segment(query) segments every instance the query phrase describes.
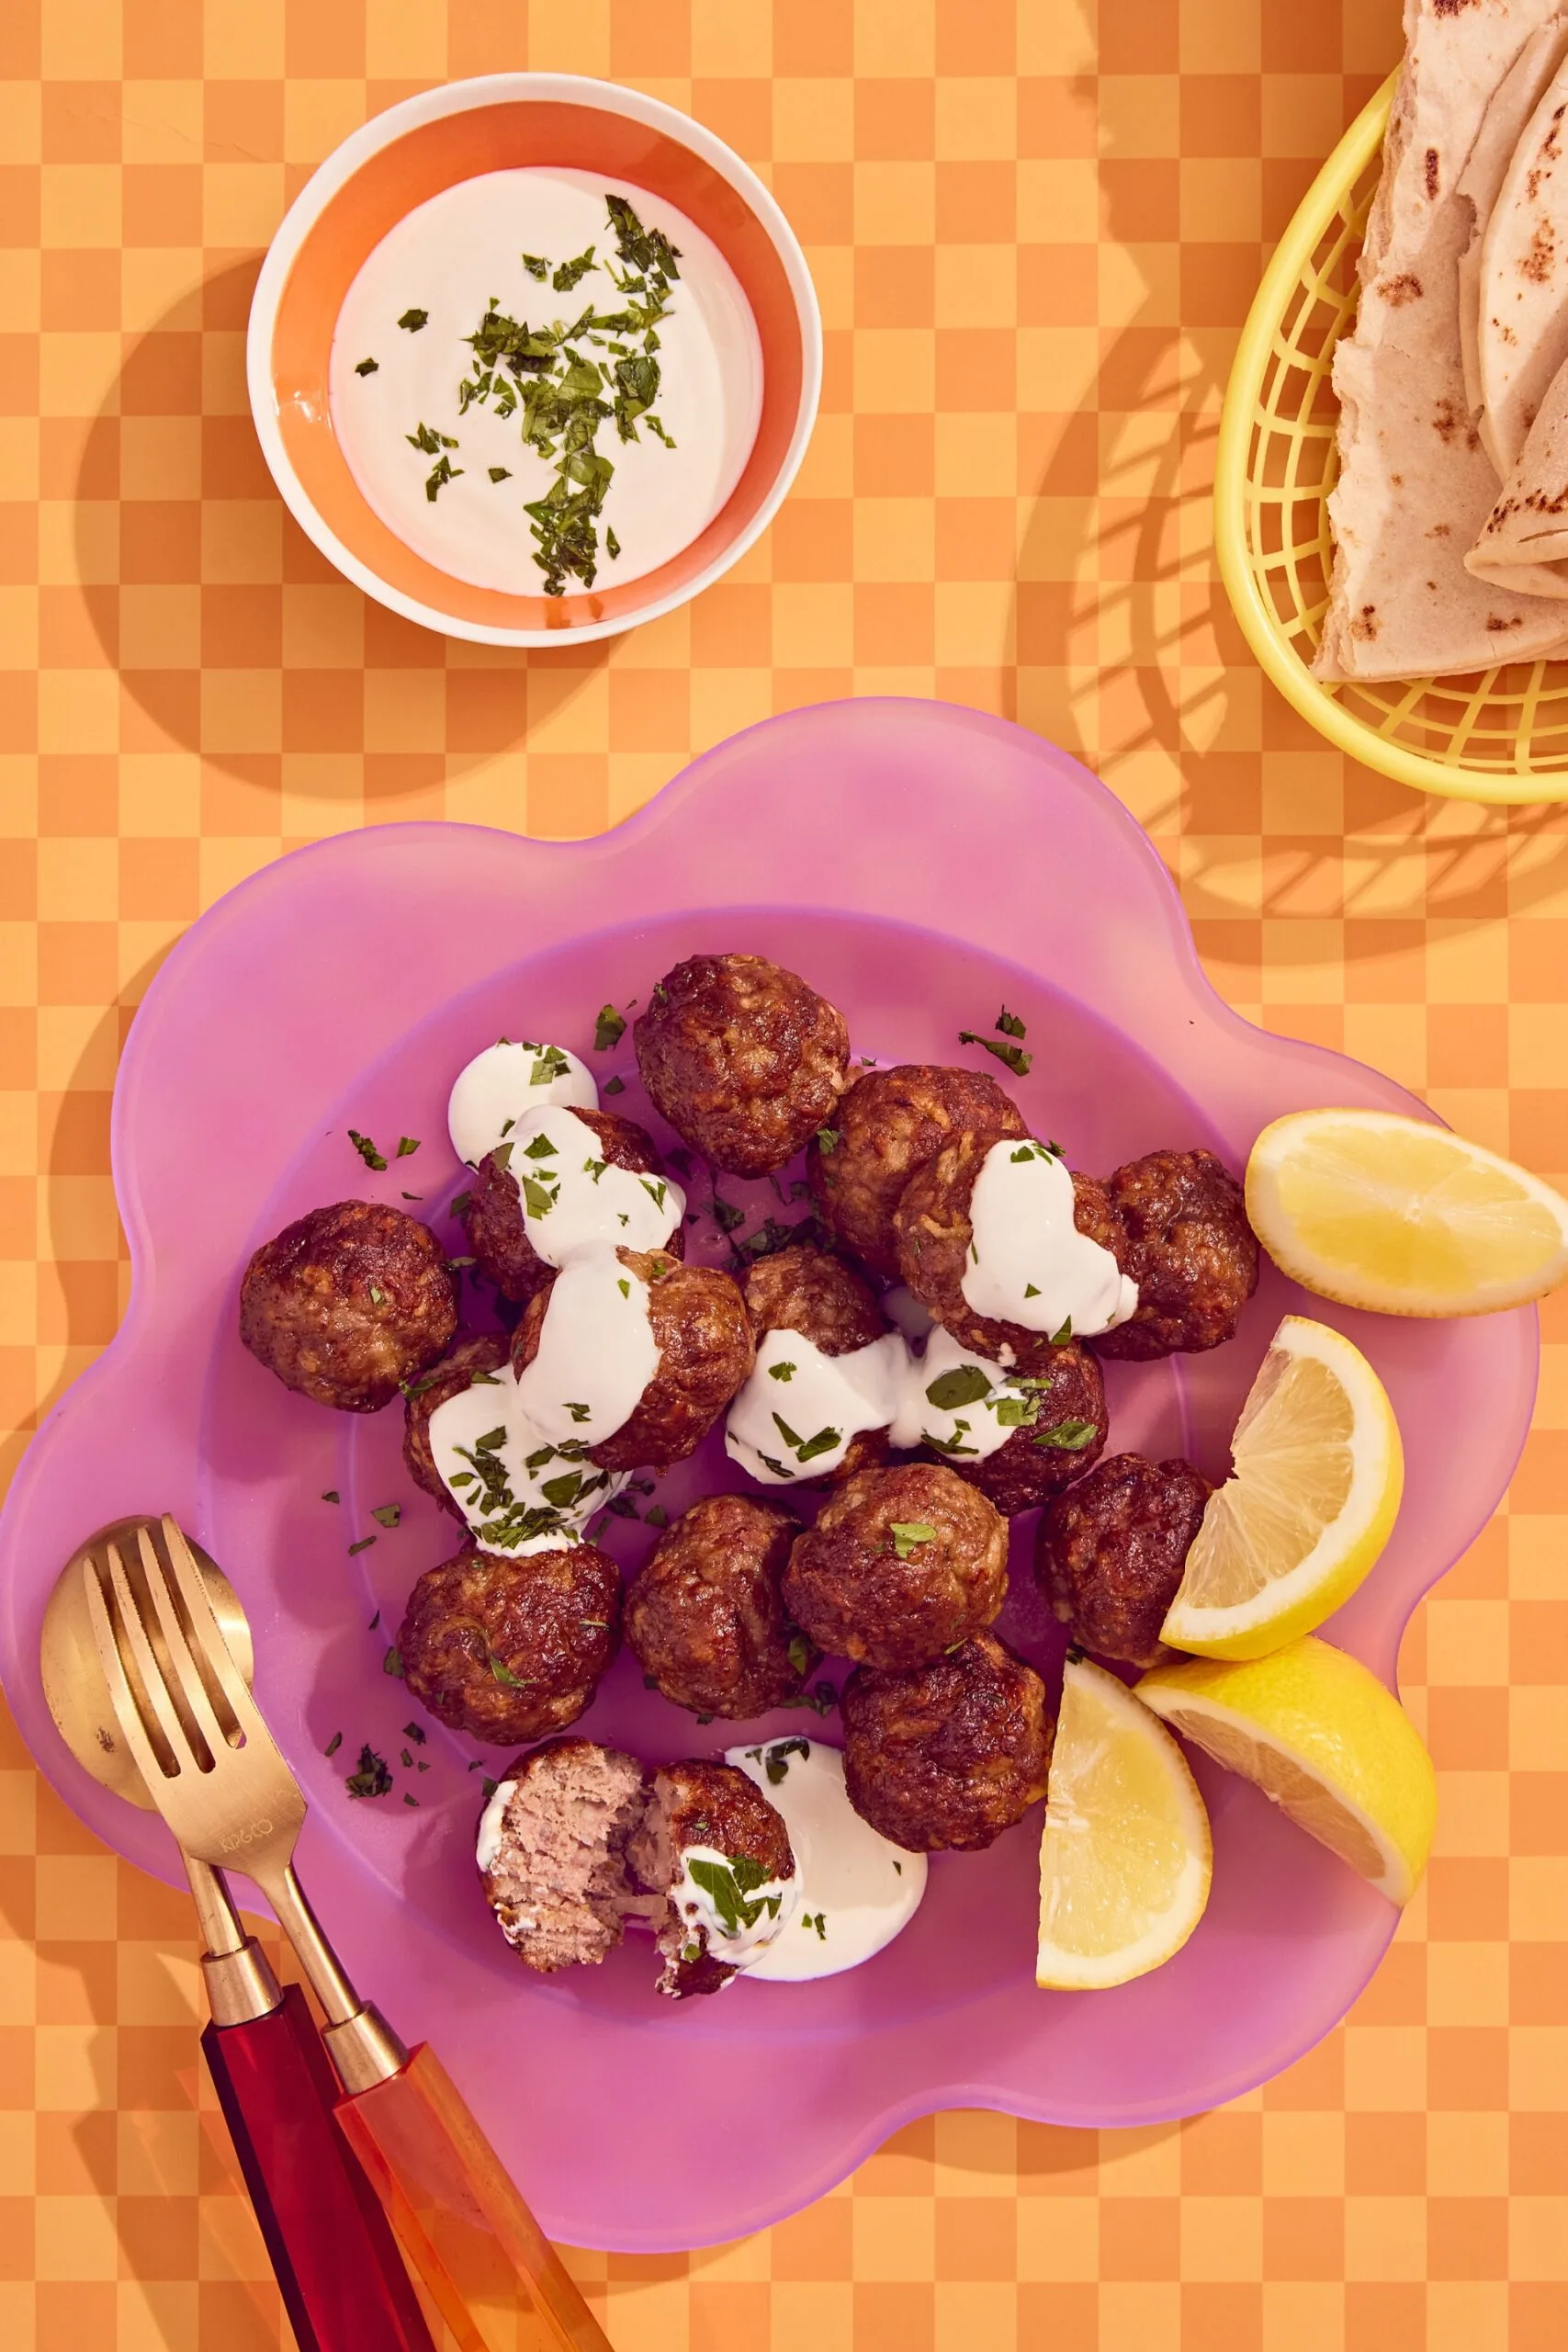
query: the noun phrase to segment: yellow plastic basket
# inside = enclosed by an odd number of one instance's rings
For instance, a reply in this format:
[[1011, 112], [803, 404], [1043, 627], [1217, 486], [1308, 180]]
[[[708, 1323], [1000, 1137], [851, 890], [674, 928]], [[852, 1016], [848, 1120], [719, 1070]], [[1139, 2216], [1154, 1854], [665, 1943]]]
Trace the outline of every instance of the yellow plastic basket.
[[1220, 571], [1242, 629], [1263, 669], [1291, 704], [1325, 737], [1358, 762], [1422, 791], [1480, 803], [1539, 803], [1568, 799], [1568, 660], [1497, 666], [1466, 677], [1327, 685], [1310, 674], [1326, 606], [1332, 544], [1326, 502], [1337, 474], [1336, 404], [1329, 379], [1335, 346], [1353, 320], [1357, 296], [1356, 264], [1380, 169], [1382, 142], [1395, 79], [1392, 76], [1349, 128], [1297, 209], [1264, 277], [1241, 338], [1224, 403], [1216, 461], [1215, 523]]

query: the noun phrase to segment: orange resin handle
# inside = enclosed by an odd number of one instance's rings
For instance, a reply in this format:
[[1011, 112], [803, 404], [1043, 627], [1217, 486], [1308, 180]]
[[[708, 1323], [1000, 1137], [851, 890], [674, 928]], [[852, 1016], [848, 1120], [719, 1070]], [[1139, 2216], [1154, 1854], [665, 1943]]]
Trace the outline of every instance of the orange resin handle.
[[403, 2250], [462, 2352], [612, 2352], [607, 2338], [430, 2047], [420, 2043], [403, 2069], [388, 2080], [340, 2102], [335, 2111], [360, 2162], [378, 2194]]

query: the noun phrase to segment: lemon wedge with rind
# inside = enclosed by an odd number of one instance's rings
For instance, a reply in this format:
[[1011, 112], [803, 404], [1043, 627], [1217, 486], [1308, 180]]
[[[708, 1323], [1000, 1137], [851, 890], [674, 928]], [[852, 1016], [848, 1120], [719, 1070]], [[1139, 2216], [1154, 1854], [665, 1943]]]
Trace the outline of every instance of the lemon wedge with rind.
[[1450, 1317], [1499, 1311], [1540, 1298], [1568, 1277], [1568, 1201], [1529, 1171], [1445, 1128], [1394, 1113], [1326, 1108], [1292, 1114], [1265, 1127], [1252, 1148], [1245, 1182], [1247, 1216], [1261, 1243], [1283, 1272], [1313, 1292], [1348, 1306], [1406, 1317]]
[[1137, 1697], [1174, 1730], [1263, 1790], [1293, 1821], [1337, 1854], [1395, 1905], [1404, 1905], [1416, 1890], [1430, 1851], [1437, 1811], [1436, 1780], [1430, 1758], [1400, 1702], [1365, 1666], [1326, 1643], [1309, 1635], [1262, 1659], [1232, 1662], [1195, 1658], [1149, 1671], [1135, 1685]]
[[1321, 1624], [1360, 1584], [1385, 1545], [1397, 1515], [1403, 1487], [1403, 1451], [1397, 1423], [1383, 1385], [1365, 1357], [1344, 1335], [1308, 1318], [1287, 1316], [1279, 1327], [1242, 1411], [1232, 1442], [1234, 1475], [1211, 1497], [1163, 1627], [1162, 1639], [1176, 1649], [1219, 1657], [1259, 1657]]
[[1041, 1860], [1041, 1922], [1036, 1980], [1042, 1987], [1078, 1990], [1106, 1988], [1147, 1973], [1173, 1956], [1195, 1928], [1207, 1903], [1212, 1873], [1212, 1844], [1206, 1810], [1178, 1742], [1113, 1674], [1088, 1661], [1068, 1658], [1050, 1772]]

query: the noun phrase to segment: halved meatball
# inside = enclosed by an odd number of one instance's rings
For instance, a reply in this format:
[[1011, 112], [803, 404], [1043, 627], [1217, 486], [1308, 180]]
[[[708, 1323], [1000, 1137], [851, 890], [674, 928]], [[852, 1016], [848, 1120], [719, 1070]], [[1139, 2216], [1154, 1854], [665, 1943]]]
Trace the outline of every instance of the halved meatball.
[[881, 1835], [912, 1853], [987, 1847], [1045, 1793], [1055, 1731], [1043, 1683], [1036, 1673], [993, 1635], [981, 1632], [954, 1651], [917, 1668], [893, 1672], [857, 1668], [841, 1692], [846, 1790], [853, 1808]]
[[1038, 1507], [1084, 1475], [1100, 1455], [1110, 1430], [1102, 1377], [1094, 1358], [1074, 1342], [1052, 1350], [1032, 1376], [1040, 1384], [1032, 1393], [1038, 1408], [1033, 1422], [1017, 1428], [998, 1449], [977, 1461], [944, 1452], [940, 1459], [983, 1494], [1009, 1519]]
[[1077, 1642], [1099, 1657], [1149, 1668], [1172, 1655], [1160, 1641], [1161, 1625], [1182, 1578], [1186, 1556], [1199, 1528], [1213, 1487], [1190, 1462], [1175, 1457], [1157, 1464], [1125, 1453], [1107, 1459], [1055, 1501], [1042, 1519], [1037, 1537], [1036, 1573], [1043, 1596]]
[[440, 1357], [457, 1328], [457, 1283], [439, 1244], [427, 1227], [391, 1206], [353, 1199], [310, 1211], [254, 1253], [242, 1283], [239, 1326], [242, 1342], [288, 1387], [333, 1408], [363, 1413], [377, 1411]]
[[1138, 1284], [1139, 1304], [1131, 1320], [1094, 1339], [1096, 1351], [1105, 1357], [1145, 1361], [1180, 1351], [1204, 1351], [1231, 1339], [1259, 1279], [1259, 1247], [1247, 1219], [1243, 1189], [1220, 1160], [1206, 1149], [1154, 1152], [1116, 1170], [1103, 1188], [1125, 1239], [1116, 1253], [1123, 1272]]
[[[995, 1134], [966, 1132], [957, 1136], [914, 1173], [900, 1197], [894, 1219], [902, 1280], [931, 1316], [964, 1345], [993, 1360], [1031, 1372], [1049, 1367], [1050, 1334], [977, 1314], [964, 1296], [963, 1283], [974, 1237], [970, 1211], [975, 1186], [987, 1155], [998, 1139]], [[1073, 1174], [1074, 1222], [1078, 1231], [1117, 1254], [1112, 1243], [1116, 1227], [1103, 1190], [1093, 1179]]]
[[571, 1724], [585, 1711], [619, 1644], [621, 1578], [615, 1562], [590, 1544], [510, 1558], [469, 1548], [419, 1577], [411, 1594], [397, 1644], [409, 1690], [428, 1711], [447, 1725], [495, 1744], [535, 1739]]
[[650, 1926], [665, 1907], [660, 1898], [637, 1889], [627, 1871], [626, 1843], [642, 1818], [648, 1797], [647, 1774], [636, 1758], [579, 1736], [552, 1739], [513, 1761], [501, 1774], [482, 1813], [479, 1860], [485, 1894], [508, 1941], [529, 1969], [547, 1974], [572, 1964], [599, 1964], [622, 1940], [628, 1919]]
[[[744, 1301], [759, 1343], [773, 1329], [798, 1332], [828, 1357], [850, 1354], [886, 1337], [890, 1329], [869, 1283], [847, 1263], [829, 1251], [808, 1245], [794, 1245], [760, 1259], [746, 1273]], [[851, 1440], [840, 1463], [824, 1476], [837, 1485], [886, 1457], [889, 1442], [886, 1429], [858, 1431]]]
[[689, 957], [664, 976], [635, 1025], [634, 1041], [640, 1072], [650, 1101], [682, 1139], [719, 1169], [741, 1176], [761, 1176], [784, 1165], [832, 1114], [848, 1081], [849, 1035], [842, 1015], [796, 975], [760, 956], [732, 953]]
[[795, 1902], [795, 1862], [783, 1818], [747, 1774], [726, 1763], [694, 1758], [658, 1770], [642, 1819], [627, 1842], [628, 1861], [644, 1886], [669, 1891], [667, 1915], [657, 1929], [658, 1947], [665, 1963], [657, 1988], [674, 1999], [717, 1992], [778, 1936]]
[[946, 1467], [927, 1462], [863, 1471], [831, 1494], [812, 1528], [795, 1541], [783, 1582], [784, 1602], [791, 1616], [824, 1652], [890, 1668], [919, 1666], [992, 1622], [1001, 1608], [1007, 1587], [1007, 1527], [990, 1501]]
[[438, 1365], [411, 1386], [405, 1397], [404, 1464], [415, 1484], [461, 1521], [465, 1516], [436, 1468], [429, 1437], [430, 1420], [438, 1407], [486, 1376], [497, 1374], [508, 1363], [511, 1343], [509, 1333], [461, 1333]]
[[[526, 1234], [518, 1178], [491, 1152], [476, 1167], [460, 1216], [478, 1270], [510, 1301], [524, 1306], [550, 1282], [555, 1270], [536, 1251]], [[660, 1177], [668, 1174], [649, 1133], [637, 1122], [613, 1113], [573, 1107], [573, 1115], [595, 1132], [604, 1161], [636, 1173]], [[684, 1258], [684, 1227], [678, 1222], [664, 1247], [675, 1258]]]
[[[731, 1277], [718, 1269], [686, 1266], [665, 1252], [638, 1252], [622, 1249], [615, 1253], [630, 1276], [648, 1286], [649, 1320], [659, 1352], [659, 1366], [630, 1417], [620, 1429], [588, 1450], [588, 1460], [612, 1472], [667, 1465], [689, 1456], [739, 1388], [753, 1366], [755, 1347], [741, 1293]], [[519, 1373], [534, 1359], [552, 1293], [547, 1288], [529, 1302], [512, 1343], [513, 1369]]]
[[867, 1072], [853, 1082], [833, 1114], [830, 1125], [808, 1146], [807, 1173], [819, 1215], [835, 1238], [888, 1281], [900, 1277], [893, 1214], [908, 1178], [960, 1131], [1022, 1137], [1029, 1132], [1022, 1114], [998, 1084], [983, 1072], [946, 1066], [904, 1065]]
[[725, 1494], [697, 1501], [661, 1537], [626, 1596], [625, 1630], [627, 1647], [666, 1699], [701, 1714], [730, 1720], [751, 1719], [798, 1697], [818, 1653], [786, 1619], [780, 1582], [800, 1522], [781, 1506], [743, 1495]]

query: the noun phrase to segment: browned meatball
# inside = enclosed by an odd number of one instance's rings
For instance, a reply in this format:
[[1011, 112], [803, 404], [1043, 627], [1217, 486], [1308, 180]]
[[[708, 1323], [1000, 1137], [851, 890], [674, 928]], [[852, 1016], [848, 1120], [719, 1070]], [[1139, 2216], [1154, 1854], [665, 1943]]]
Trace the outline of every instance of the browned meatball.
[[1212, 1152], [1156, 1151], [1119, 1169], [1106, 1181], [1105, 1191], [1126, 1238], [1118, 1255], [1123, 1272], [1139, 1285], [1139, 1305], [1131, 1320], [1095, 1339], [1096, 1351], [1107, 1357], [1145, 1361], [1179, 1351], [1204, 1351], [1234, 1337], [1242, 1310], [1258, 1286], [1259, 1247], [1247, 1219], [1243, 1188]]
[[784, 1164], [831, 1116], [847, 1083], [848, 1032], [842, 1015], [797, 976], [759, 956], [733, 954], [694, 956], [676, 966], [655, 986], [649, 1006], [635, 1023], [634, 1041], [640, 1072], [650, 1101], [684, 1141], [720, 1169], [740, 1176], [762, 1175]]
[[[460, 1216], [478, 1269], [507, 1299], [523, 1306], [549, 1283], [555, 1270], [538, 1255], [526, 1235], [518, 1180], [510, 1168], [510, 1147], [504, 1144], [478, 1164]], [[615, 1114], [574, 1108], [573, 1114], [595, 1132], [605, 1162], [641, 1174], [663, 1177], [667, 1172], [649, 1134], [638, 1123]], [[665, 1247], [674, 1257], [684, 1258], [684, 1227], [678, 1222]]]
[[[797, 1244], [760, 1259], [747, 1274], [744, 1290], [747, 1309], [759, 1341], [773, 1329], [799, 1332], [829, 1357], [851, 1353], [886, 1336], [889, 1328], [869, 1283], [830, 1251]], [[840, 1485], [862, 1469], [885, 1459], [889, 1442], [886, 1429], [859, 1431], [851, 1440], [840, 1463], [823, 1477]]]
[[1190, 1463], [1176, 1457], [1156, 1464], [1134, 1454], [1108, 1458], [1054, 1503], [1040, 1521], [1035, 1570], [1046, 1600], [1082, 1646], [1099, 1656], [1147, 1668], [1171, 1655], [1160, 1642], [1160, 1627], [1181, 1580], [1186, 1555], [1198, 1531], [1212, 1487]]
[[459, 1519], [465, 1516], [435, 1467], [429, 1434], [430, 1420], [438, 1407], [474, 1384], [476, 1379], [497, 1374], [508, 1363], [511, 1341], [507, 1333], [461, 1333], [435, 1369], [410, 1386], [405, 1401], [404, 1464], [415, 1484]]
[[781, 1578], [800, 1524], [787, 1510], [747, 1496], [726, 1494], [697, 1501], [664, 1533], [626, 1596], [625, 1631], [627, 1646], [665, 1698], [701, 1714], [727, 1719], [750, 1719], [799, 1696], [818, 1652], [788, 1623], [781, 1595]]
[[807, 1173], [820, 1216], [833, 1236], [877, 1273], [894, 1281], [900, 1272], [893, 1214], [913, 1170], [935, 1156], [954, 1134], [964, 1131], [1021, 1137], [1029, 1132], [1021, 1114], [998, 1083], [982, 1072], [942, 1066], [903, 1065], [865, 1073], [853, 1083], [834, 1113], [830, 1126], [808, 1146]]
[[[748, 1775], [727, 1764], [694, 1758], [658, 1770], [643, 1820], [627, 1840], [627, 1860], [644, 1886], [669, 1891], [668, 1917], [656, 1934], [665, 1966], [658, 1983], [660, 1991], [677, 1998], [719, 1991], [738, 1972], [726, 1959], [722, 1916], [714, 1920], [713, 1890], [688, 1880], [686, 1856], [694, 1848], [723, 1855], [729, 1870], [737, 1928], [766, 1926], [769, 1911], [777, 1919], [782, 1903], [781, 1885], [795, 1878], [795, 1860], [783, 1818]], [[749, 1923], [739, 1913], [754, 1905], [758, 1915]]]
[[[994, 1134], [964, 1132], [915, 1172], [901, 1195], [895, 1217], [901, 1275], [908, 1287], [939, 1322], [964, 1344], [994, 1361], [1009, 1363], [1031, 1372], [1048, 1364], [1050, 1335], [976, 1313], [964, 1298], [962, 1286], [973, 1238], [970, 1207], [975, 1185], [986, 1159], [998, 1139]], [[1108, 1220], [1103, 1189], [1091, 1179], [1073, 1175], [1077, 1228], [1107, 1247], [1114, 1220]]]
[[919, 1666], [991, 1622], [1000, 1610], [1007, 1589], [1007, 1526], [989, 1500], [944, 1466], [922, 1462], [863, 1472], [830, 1495], [814, 1526], [795, 1541], [783, 1582], [784, 1602], [795, 1621], [826, 1652], [888, 1668]]
[[1041, 1678], [993, 1635], [981, 1632], [952, 1653], [913, 1669], [894, 1673], [857, 1668], [842, 1690], [844, 1781], [851, 1804], [875, 1830], [912, 1852], [986, 1848], [1045, 1793], [1055, 1728]]
[[439, 1358], [452, 1338], [457, 1322], [457, 1285], [440, 1246], [427, 1227], [389, 1205], [354, 1200], [313, 1210], [254, 1253], [243, 1280], [239, 1332], [244, 1345], [288, 1386], [328, 1407], [356, 1412], [376, 1412]]
[[531, 1740], [570, 1724], [584, 1712], [618, 1646], [621, 1589], [616, 1564], [591, 1544], [583, 1544], [509, 1559], [469, 1548], [417, 1578], [397, 1642], [409, 1690], [440, 1722], [496, 1744]]
[[[659, 1351], [659, 1365], [631, 1416], [620, 1429], [590, 1449], [587, 1459], [611, 1472], [667, 1465], [689, 1456], [748, 1377], [754, 1363], [755, 1347], [741, 1293], [731, 1277], [718, 1269], [686, 1266], [664, 1252], [637, 1252], [623, 1248], [615, 1253], [630, 1276], [649, 1287], [649, 1322]], [[529, 1302], [512, 1343], [513, 1367], [520, 1374], [534, 1358], [552, 1293], [547, 1287]]]
[[1020, 1427], [992, 1454], [975, 1461], [946, 1451], [940, 1457], [1010, 1518], [1040, 1506], [1084, 1474], [1100, 1455], [1110, 1430], [1102, 1377], [1094, 1358], [1074, 1342], [1050, 1351], [1034, 1374], [1034, 1421]]

